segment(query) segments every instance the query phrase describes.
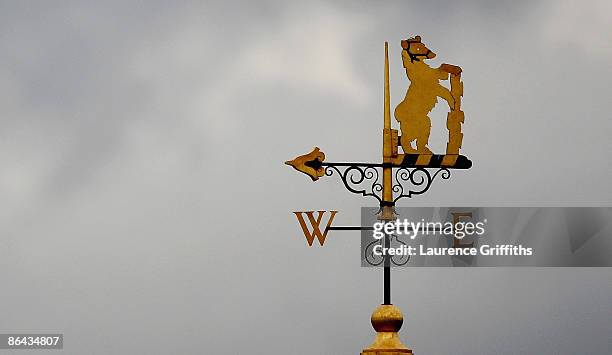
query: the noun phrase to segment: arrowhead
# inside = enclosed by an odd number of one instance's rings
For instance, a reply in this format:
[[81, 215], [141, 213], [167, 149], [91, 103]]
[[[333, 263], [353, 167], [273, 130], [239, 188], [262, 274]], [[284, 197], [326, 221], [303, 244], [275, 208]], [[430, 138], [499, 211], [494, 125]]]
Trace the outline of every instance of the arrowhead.
[[325, 174], [322, 164], [325, 158], [325, 154], [316, 146], [310, 153], [303, 155], [297, 157], [292, 160], [284, 162], [286, 165], [290, 165], [295, 169], [307, 175], [314, 181], [318, 180], [318, 178], [324, 176]]

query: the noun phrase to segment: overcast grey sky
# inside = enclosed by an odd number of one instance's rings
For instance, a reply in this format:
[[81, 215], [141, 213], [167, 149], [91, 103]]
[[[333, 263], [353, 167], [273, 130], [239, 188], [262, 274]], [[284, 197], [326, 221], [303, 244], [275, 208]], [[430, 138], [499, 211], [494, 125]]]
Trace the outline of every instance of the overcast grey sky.
[[[288, 2], [74, 2], [0, 1], [0, 332], [35, 331], [64, 332], [66, 354], [355, 354], [373, 340], [368, 315], [381, 300], [380, 271], [359, 268], [359, 237], [348, 234], [331, 235], [325, 248], [308, 249], [291, 211], [309, 209], [339, 209], [338, 223], [359, 224], [359, 208], [367, 202], [347, 193], [333, 178], [314, 183], [281, 163], [318, 145], [331, 161], [377, 161], [381, 155], [383, 42], [390, 41], [392, 106], [401, 100], [408, 84], [400, 59], [400, 39], [417, 34], [438, 56], [431, 64], [450, 63], [463, 67], [465, 115], [463, 153], [471, 158], [475, 167], [434, 185], [429, 193], [403, 205], [612, 206], [610, 152], [612, 77], [612, 7], [608, 1], [561, 1]], [[406, 313], [402, 338], [419, 354], [607, 354], [612, 328], [610, 269], [404, 269], [394, 272], [394, 302]], [[444, 109], [433, 110], [431, 149], [444, 150]]]

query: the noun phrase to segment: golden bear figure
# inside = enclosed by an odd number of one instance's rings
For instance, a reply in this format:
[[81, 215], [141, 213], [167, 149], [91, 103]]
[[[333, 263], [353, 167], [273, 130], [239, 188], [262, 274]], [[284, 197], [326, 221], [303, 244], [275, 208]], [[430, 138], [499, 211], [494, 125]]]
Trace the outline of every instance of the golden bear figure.
[[[447, 80], [450, 73], [457, 75], [462, 71], [458, 66], [443, 64], [438, 68], [431, 68], [424, 60], [433, 58], [437, 55], [427, 48], [421, 41], [421, 36], [416, 37], [401, 41], [402, 49], [402, 59], [410, 84], [404, 99], [396, 108], [394, 112], [395, 118], [399, 122], [401, 131], [401, 146], [406, 154], [432, 154], [431, 150], [427, 147], [431, 128], [431, 121], [427, 114], [436, 106], [438, 96], [446, 101], [452, 111], [455, 106], [455, 100], [449, 89], [440, 84], [440, 80]], [[416, 139], [416, 150], [411, 144]]]

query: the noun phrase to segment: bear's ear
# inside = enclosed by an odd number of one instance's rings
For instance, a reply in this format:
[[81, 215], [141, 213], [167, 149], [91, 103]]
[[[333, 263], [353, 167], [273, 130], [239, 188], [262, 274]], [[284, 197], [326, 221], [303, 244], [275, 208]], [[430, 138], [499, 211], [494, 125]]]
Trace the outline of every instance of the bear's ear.
[[409, 42], [406, 40], [401, 40], [401, 47], [405, 50], [407, 50], [409, 46]]
[[421, 42], [421, 38], [418, 34], [416, 37], [415, 35], [415, 41], [420, 42]]

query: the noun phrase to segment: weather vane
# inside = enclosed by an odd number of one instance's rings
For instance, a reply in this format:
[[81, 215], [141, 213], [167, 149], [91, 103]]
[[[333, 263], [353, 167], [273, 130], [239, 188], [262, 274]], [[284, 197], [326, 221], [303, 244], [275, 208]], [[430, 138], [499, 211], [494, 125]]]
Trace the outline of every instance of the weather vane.
[[[401, 41], [402, 59], [410, 84], [404, 99], [395, 109], [394, 115], [400, 126], [401, 136], [397, 129], [391, 128], [388, 45], [385, 41], [384, 98], [384, 117], [382, 163], [337, 162], [326, 162], [324, 153], [317, 147], [310, 152], [285, 163], [306, 174], [314, 181], [324, 176], [338, 175], [348, 191], [374, 198], [379, 202], [378, 219], [382, 221], [396, 220], [395, 205], [400, 199], [425, 193], [439, 174], [444, 179], [450, 179], [450, 169], [469, 169], [472, 164], [468, 158], [459, 154], [463, 138], [461, 126], [464, 121], [464, 114], [461, 110], [461, 98], [463, 94], [463, 84], [461, 80], [461, 67], [444, 63], [438, 68], [432, 68], [425, 61], [436, 56], [421, 40], [420, 35]], [[379, 355], [412, 354], [411, 350], [402, 343], [398, 334], [403, 322], [402, 312], [391, 303], [391, 256], [385, 255], [382, 265], [384, 272], [383, 303], [372, 314], [371, 323], [377, 333], [374, 342], [362, 351], [362, 355]], [[322, 223], [326, 211], [294, 211], [310, 247], [316, 238], [322, 247], [330, 230], [366, 230], [372, 228], [365, 226], [333, 226], [333, 220], [338, 211], [330, 211], [324, 229]], [[431, 127], [431, 121], [428, 115], [438, 101], [438, 97], [447, 102], [449, 107], [447, 118], [448, 140], [445, 154], [434, 154], [428, 146]], [[390, 234], [380, 239], [386, 249], [390, 244]], [[450, 78], [450, 90], [439, 82]]]

